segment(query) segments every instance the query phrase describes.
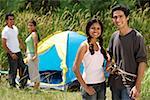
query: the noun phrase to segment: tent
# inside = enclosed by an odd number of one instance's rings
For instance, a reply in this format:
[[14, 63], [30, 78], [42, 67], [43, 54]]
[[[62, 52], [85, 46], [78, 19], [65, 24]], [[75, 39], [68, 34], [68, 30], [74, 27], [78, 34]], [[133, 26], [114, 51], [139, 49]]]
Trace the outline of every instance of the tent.
[[[38, 47], [39, 68], [39, 69], [41, 76], [41, 81], [47, 83], [43, 85], [58, 86], [63, 86], [72, 82], [75, 80], [75, 76], [72, 70], [72, 68], [76, 55], [78, 49], [82, 41], [83, 42], [86, 38], [86, 37], [76, 32], [70, 31], [64, 31], [66, 32], [61, 32], [54, 35], [50, 37], [50, 36], [47, 37], [39, 42]], [[82, 64], [81, 66], [81, 70], [83, 70]]]

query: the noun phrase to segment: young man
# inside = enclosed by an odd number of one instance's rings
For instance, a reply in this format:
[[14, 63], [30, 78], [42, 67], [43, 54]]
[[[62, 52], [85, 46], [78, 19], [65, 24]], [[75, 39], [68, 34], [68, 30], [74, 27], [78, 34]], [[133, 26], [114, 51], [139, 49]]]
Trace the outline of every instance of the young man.
[[139, 96], [141, 87], [141, 81], [144, 75], [144, 70], [145, 72], [147, 58], [146, 57], [146, 52], [144, 44], [144, 40], [142, 36], [137, 30], [133, 29], [128, 26], [129, 16], [129, 10], [126, 6], [122, 5], [117, 5], [112, 8], [112, 20], [118, 30], [115, 32], [113, 34], [110, 41], [108, 49], [108, 53], [109, 53], [112, 59], [114, 59], [118, 69], [121, 70], [120, 73], [121, 74], [111, 74], [109, 78], [111, 93], [112, 91], [112, 100], [133, 100], [137, 98]]
[[19, 47], [19, 45], [20, 43], [22, 47], [24, 47], [23, 42], [18, 37], [18, 29], [14, 24], [14, 15], [10, 13], [6, 14], [5, 18], [6, 22], [6, 26], [4, 28], [2, 32], [2, 45], [7, 54], [9, 66], [9, 81], [10, 87], [16, 87], [16, 84], [15, 80], [17, 73], [17, 69], [19, 69], [19, 74], [21, 79], [20, 81], [21, 85], [20, 88], [23, 88], [26, 83], [26, 78], [23, 79], [22, 76], [23, 78], [23, 73], [26, 66], [23, 61], [22, 55]]

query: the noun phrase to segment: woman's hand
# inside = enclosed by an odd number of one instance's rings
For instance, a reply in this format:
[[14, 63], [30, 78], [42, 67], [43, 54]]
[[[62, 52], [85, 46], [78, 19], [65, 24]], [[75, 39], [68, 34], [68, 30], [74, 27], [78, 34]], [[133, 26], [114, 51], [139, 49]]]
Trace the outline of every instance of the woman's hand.
[[37, 55], [36, 55], [32, 57], [32, 59], [34, 62], [37, 58]]
[[26, 58], [28, 57], [24, 58], [24, 63], [27, 64], [28, 62], [28, 58]]
[[112, 68], [111, 61], [107, 61], [106, 67], [106, 71], [109, 72], [111, 72], [112, 69], [110, 68]]

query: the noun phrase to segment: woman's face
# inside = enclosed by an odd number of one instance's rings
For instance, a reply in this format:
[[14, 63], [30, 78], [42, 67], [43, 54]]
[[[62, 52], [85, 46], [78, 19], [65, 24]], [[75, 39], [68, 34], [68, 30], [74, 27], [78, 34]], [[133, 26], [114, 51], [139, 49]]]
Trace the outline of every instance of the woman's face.
[[99, 23], [95, 23], [90, 27], [89, 32], [90, 36], [93, 38], [98, 38], [101, 34], [101, 27]]
[[28, 23], [28, 28], [29, 32], [34, 32], [35, 31], [35, 27], [33, 23]]

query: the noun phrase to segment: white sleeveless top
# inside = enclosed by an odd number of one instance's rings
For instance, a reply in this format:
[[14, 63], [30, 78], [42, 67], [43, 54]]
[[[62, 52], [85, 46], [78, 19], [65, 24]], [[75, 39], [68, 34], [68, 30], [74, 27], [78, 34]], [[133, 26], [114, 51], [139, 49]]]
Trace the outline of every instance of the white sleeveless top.
[[82, 61], [84, 68], [83, 74], [82, 77], [83, 75], [83, 80], [84, 80], [86, 84], [94, 84], [101, 83], [105, 81], [104, 71], [102, 65], [103, 65], [104, 57], [102, 53], [100, 52], [101, 48], [99, 45], [98, 41], [97, 44], [99, 48], [99, 49], [100, 50], [96, 51], [95, 52], [92, 56], [89, 50], [89, 45], [86, 40], [85, 42], [82, 43], [86, 43], [87, 47], [87, 51], [84, 56]]

